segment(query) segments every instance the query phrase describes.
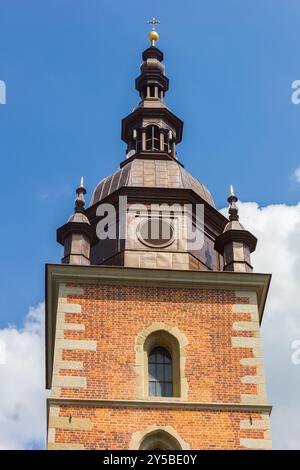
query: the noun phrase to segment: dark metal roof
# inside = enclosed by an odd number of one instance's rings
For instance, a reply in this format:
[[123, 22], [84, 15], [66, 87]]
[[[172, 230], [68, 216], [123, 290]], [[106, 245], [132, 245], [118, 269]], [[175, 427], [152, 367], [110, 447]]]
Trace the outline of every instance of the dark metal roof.
[[213, 207], [215, 207], [211, 194], [203, 184], [190, 174], [180, 165], [176, 161], [140, 159], [135, 159], [125, 165], [116, 172], [100, 181], [94, 191], [90, 204], [91, 206], [100, 201], [122, 187], [131, 186], [131, 187], [168, 188], [191, 189], [209, 204]]

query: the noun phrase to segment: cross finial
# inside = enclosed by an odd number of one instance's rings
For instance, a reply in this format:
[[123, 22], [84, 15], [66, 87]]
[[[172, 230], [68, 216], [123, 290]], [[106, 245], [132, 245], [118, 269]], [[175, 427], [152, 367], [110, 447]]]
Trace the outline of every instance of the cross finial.
[[152, 19], [147, 21], [147, 24], [152, 24], [152, 28], [153, 32], [155, 30], [155, 26], [156, 24], [160, 24], [160, 21], [158, 20], [154, 17]]
[[156, 47], [155, 46], [156, 41], [159, 39], [159, 36], [156, 30], [155, 29], [155, 25], [160, 23], [161, 22], [154, 17], [153, 16], [152, 20], [148, 20], [147, 23], [152, 25], [152, 29], [149, 34], [148, 37], [151, 43], [152, 47]]

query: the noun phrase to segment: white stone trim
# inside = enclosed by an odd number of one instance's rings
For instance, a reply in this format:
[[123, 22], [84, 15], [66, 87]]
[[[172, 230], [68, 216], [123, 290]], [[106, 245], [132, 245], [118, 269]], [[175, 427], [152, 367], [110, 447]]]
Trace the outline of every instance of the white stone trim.
[[54, 444], [55, 442], [55, 431], [56, 431], [54, 427], [49, 427], [48, 430], [48, 440], [47, 438], [48, 446], [50, 445], [48, 444]]
[[52, 443], [48, 445], [48, 450], [84, 450], [84, 446], [83, 444], [75, 443]]
[[84, 377], [79, 376], [75, 376], [55, 375], [54, 373], [52, 383], [54, 388], [55, 387], [76, 388], [85, 388], [87, 387], [86, 378]]
[[62, 302], [61, 301], [58, 307], [58, 312], [65, 313], [81, 313], [81, 305], [79, 304], [71, 303], [73, 304]]
[[263, 430], [268, 431], [270, 427], [270, 419], [269, 415], [265, 414], [263, 414], [261, 419], [257, 419], [250, 421], [249, 419], [245, 419], [241, 420], [240, 425], [241, 429], [252, 429], [256, 430], [260, 429]]
[[[232, 348], [242, 348], [251, 349], [252, 357], [247, 357], [240, 359], [240, 364], [245, 367], [251, 367], [253, 373], [253, 366], [256, 370], [256, 373], [243, 376], [240, 378], [242, 384], [255, 384], [257, 387], [257, 394], [244, 393], [240, 395], [241, 403], [251, 403], [256, 404], [261, 403], [265, 403], [266, 399], [266, 394], [265, 379], [263, 363], [263, 356], [261, 346], [259, 320], [259, 313], [257, 303], [257, 297], [256, 292], [240, 291], [235, 292], [237, 298], [244, 298], [248, 300], [248, 304], [234, 304], [231, 310], [235, 313], [248, 313], [251, 317], [251, 321], [235, 321], [233, 324], [233, 331], [241, 331], [252, 332], [253, 336], [249, 337], [240, 337], [234, 336], [231, 338]], [[241, 446], [250, 449], [271, 449], [270, 419], [268, 414], [263, 414], [261, 420], [249, 420], [241, 419], [240, 424], [240, 429], [255, 430], [259, 429], [264, 430], [264, 439], [250, 438], [241, 438], [240, 441]]]
[[70, 350], [83, 350], [96, 351], [97, 347], [97, 341], [91, 340], [81, 340], [61, 339], [57, 339], [56, 344], [59, 349]]
[[240, 445], [248, 449], [267, 450], [271, 450], [272, 448], [272, 443], [270, 439], [264, 439], [246, 438], [242, 438], [244, 439], [240, 439]]
[[67, 417], [63, 416], [59, 416], [57, 417], [50, 417], [49, 420], [49, 426], [52, 428], [57, 429], [69, 430], [67, 429], [76, 430], [91, 430], [93, 427], [93, 422], [89, 418]]
[[58, 297], [58, 301], [56, 321], [55, 347], [51, 391], [51, 396], [57, 398], [61, 396], [61, 387], [72, 388], [87, 388], [87, 381], [86, 377], [80, 376], [68, 376], [59, 374], [60, 370], [83, 370], [83, 361], [67, 361], [62, 359], [62, 355], [64, 350], [96, 351], [97, 345], [97, 341], [75, 339], [77, 340], [65, 339], [65, 331], [85, 331], [85, 325], [81, 323], [70, 323], [66, 322], [66, 314], [70, 313], [75, 315], [81, 312], [81, 305], [77, 303], [68, 303], [68, 296], [77, 295], [82, 295], [85, 289], [81, 288], [67, 287], [65, 282], [59, 285]]

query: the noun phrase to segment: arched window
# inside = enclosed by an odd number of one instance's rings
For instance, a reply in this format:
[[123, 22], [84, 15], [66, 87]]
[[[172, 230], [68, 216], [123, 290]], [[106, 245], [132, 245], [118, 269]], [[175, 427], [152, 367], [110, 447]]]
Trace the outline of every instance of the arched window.
[[149, 396], [155, 396], [168, 397], [173, 396], [173, 383], [172, 362], [172, 358], [169, 352], [165, 348], [161, 347], [155, 347], [150, 353], [148, 357], [148, 376], [149, 392]]
[[156, 430], [158, 431], [151, 432], [145, 436], [140, 445], [139, 449], [142, 450], [181, 450], [182, 448], [180, 444], [176, 438], [163, 430]]
[[186, 400], [188, 396], [188, 384], [185, 375], [185, 368], [186, 354], [185, 347], [187, 344], [187, 340], [185, 336], [177, 327], [161, 323], [154, 323], [146, 329], [140, 332], [136, 339], [136, 369], [137, 373], [136, 384], [136, 398], [141, 399], [151, 399], [155, 400], [156, 397], [165, 397], [166, 400], [171, 400], [176, 397]]

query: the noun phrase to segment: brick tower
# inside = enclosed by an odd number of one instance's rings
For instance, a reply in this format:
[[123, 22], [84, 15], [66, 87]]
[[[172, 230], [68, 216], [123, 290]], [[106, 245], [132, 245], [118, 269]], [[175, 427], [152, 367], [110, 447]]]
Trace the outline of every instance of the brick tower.
[[266, 400], [263, 360], [260, 343], [260, 327], [271, 275], [253, 273], [250, 257], [256, 246], [256, 238], [239, 223], [237, 199], [232, 190], [229, 199], [229, 220], [219, 213], [207, 188], [185, 170], [177, 155], [177, 146], [182, 138], [183, 122], [169, 110], [164, 101], [169, 82], [164, 69], [162, 52], [156, 47], [157, 33], [153, 30], [149, 36], [152, 45], [144, 51], [140, 74], [135, 83], [140, 96], [140, 103], [122, 122], [122, 139], [127, 145], [126, 158], [115, 173], [101, 181], [94, 190], [90, 206], [85, 208], [85, 189], [82, 180], [78, 189], [74, 214], [57, 232], [57, 240], [65, 247], [62, 264], [46, 265], [46, 341], [47, 387], [52, 390], [48, 403], [48, 449], [269, 449], [271, 445], [269, 417], [271, 409]]

